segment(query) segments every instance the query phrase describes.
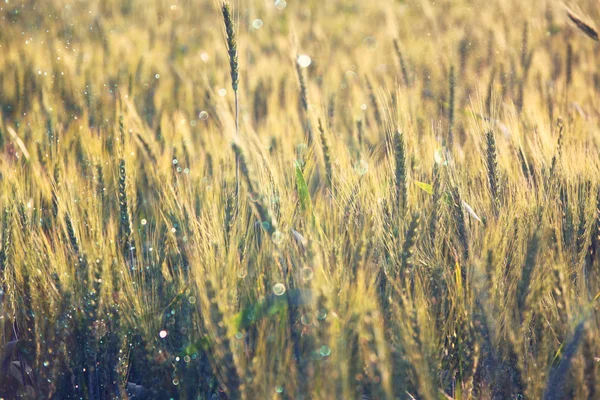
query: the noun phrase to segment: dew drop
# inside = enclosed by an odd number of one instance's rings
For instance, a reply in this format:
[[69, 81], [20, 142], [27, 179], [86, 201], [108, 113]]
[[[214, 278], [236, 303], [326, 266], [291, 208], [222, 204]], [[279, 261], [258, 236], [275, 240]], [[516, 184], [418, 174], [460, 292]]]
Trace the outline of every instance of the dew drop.
[[259, 196], [258, 193], [252, 192], [248, 194], [249, 200], [253, 202], [257, 202], [259, 200]]
[[362, 176], [366, 174], [368, 170], [368, 163], [362, 159], [356, 163], [354, 167], [355, 170], [358, 175]]
[[321, 355], [325, 357], [330, 355], [331, 354], [331, 350], [328, 346], [324, 345], [320, 347], [319, 352]]
[[207, 112], [205, 111], [201, 111], [199, 114], [199, 119], [203, 120], [207, 120], [209, 116]]
[[312, 325], [312, 319], [310, 314], [303, 314], [301, 318], [301, 323], [306, 326], [308, 326]]
[[278, 393], [282, 393], [283, 391], [283, 387], [281, 386], [277, 386], [275, 389], [276, 392]]
[[256, 29], [260, 29], [263, 25], [263, 21], [260, 19], [255, 19], [252, 24], [253, 28]]
[[377, 41], [375, 37], [371, 36], [368, 36], [364, 38], [363, 43], [364, 43], [372, 50], [376, 49], [377, 47]]
[[283, 233], [279, 231], [274, 231], [271, 237], [274, 244], [278, 245], [282, 243], [284, 239], [284, 235]]
[[443, 148], [439, 148], [435, 150], [434, 154], [434, 158], [435, 162], [439, 165], [447, 165], [446, 161], [445, 163], [445, 157], [444, 150]]
[[276, 0], [275, 2], [275, 6], [280, 10], [284, 10], [286, 7], [287, 6], [287, 2], [284, 0]]
[[306, 282], [310, 281], [313, 278], [314, 274], [312, 268], [308, 267], [303, 267], [301, 271], [301, 275], [302, 279]]
[[281, 283], [278, 283], [273, 286], [273, 291], [276, 296], [280, 296], [284, 294], [286, 290], [285, 286]]
[[176, 378], [172, 380], [173, 384], [173, 385], [177, 386], [179, 383], [179, 379]]
[[145, 226], [147, 224], [147, 220], [146, 219], [142, 219], [141, 221], [141, 225]]
[[316, 315], [317, 319], [322, 320], [324, 320], [327, 316], [327, 311], [324, 309], [319, 309], [321, 310], [317, 310]]
[[298, 56], [297, 61], [300, 67], [305, 68], [306, 68], [311, 65], [312, 60], [311, 60], [310, 56], [306, 55], [307, 54], [303, 54]]
[[166, 330], [161, 330], [159, 333], [159, 337], [163, 339], [167, 337], [168, 333]]
[[218, 92], [219, 96], [223, 97], [226, 96], [227, 92], [227, 90], [223, 88], [221, 88]]
[[160, 77], [159, 73], [158, 75], [157, 73], [155, 76], [156, 79], [159, 79]]

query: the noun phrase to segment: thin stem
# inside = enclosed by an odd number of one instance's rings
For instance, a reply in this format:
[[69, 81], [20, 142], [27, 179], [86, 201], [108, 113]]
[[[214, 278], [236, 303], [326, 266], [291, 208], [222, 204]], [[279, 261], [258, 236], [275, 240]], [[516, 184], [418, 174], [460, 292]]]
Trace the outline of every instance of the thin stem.
[[[239, 137], [239, 111], [238, 94], [238, 90], [234, 91], [235, 103], [235, 119], [236, 135], [236, 139], [240, 138]], [[235, 158], [236, 166], [236, 199], [239, 208], [239, 190], [240, 186], [239, 181], [239, 157], [237, 152]]]

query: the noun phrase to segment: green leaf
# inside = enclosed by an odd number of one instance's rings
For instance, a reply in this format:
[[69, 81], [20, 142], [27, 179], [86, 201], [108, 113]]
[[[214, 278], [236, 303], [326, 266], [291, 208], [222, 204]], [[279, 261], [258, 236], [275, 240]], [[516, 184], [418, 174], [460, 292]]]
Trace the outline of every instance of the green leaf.
[[291, 289], [282, 296], [272, 294], [261, 300], [244, 308], [231, 319], [235, 330], [243, 330], [248, 328], [262, 319], [266, 317], [277, 315], [285, 311], [289, 307], [302, 307], [313, 303], [314, 297], [312, 291], [305, 289]]
[[310, 212], [312, 209], [310, 194], [300, 166], [297, 161], [295, 164], [295, 170], [297, 191], [299, 197], [302, 210], [305, 211]]
[[433, 195], [433, 188], [431, 184], [426, 183], [414, 180], [414, 183], [421, 189], [431, 195], [432, 193]]

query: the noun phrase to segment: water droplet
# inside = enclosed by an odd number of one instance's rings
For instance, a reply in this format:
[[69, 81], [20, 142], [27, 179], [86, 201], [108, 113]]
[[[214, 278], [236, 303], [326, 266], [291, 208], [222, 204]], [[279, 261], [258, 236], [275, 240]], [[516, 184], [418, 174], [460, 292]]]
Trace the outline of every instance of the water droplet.
[[94, 321], [93, 326], [92, 332], [96, 339], [100, 339], [107, 334], [108, 330], [108, 329], [104, 321], [100, 320], [96, 320], [98, 321]]
[[324, 320], [327, 316], [327, 310], [325, 309], [319, 309], [321, 310], [317, 310], [316, 315], [317, 319], [322, 320]]
[[205, 62], [207, 62], [209, 60], [209, 56], [206, 52], [202, 52], [200, 56], [201, 60]]
[[303, 314], [301, 318], [301, 323], [306, 326], [308, 326], [312, 325], [312, 319], [310, 314]]
[[184, 362], [189, 363], [191, 360], [190, 356], [186, 355], [185, 357], [184, 355]]
[[276, 392], [278, 393], [282, 393], [283, 391], [283, 387], [281, 386], [277, 386], [275, 389]]
[[284, 239], [284, 235], [283, 233], [279, 231], [274, 231], [271, 237], [274, 244], [278, 245], [282, 243]]
[[286, 8], [287, 4], [288, 3], [284, 0], [276, 0], [275, 2], [275, 6], [280, 10], [282, 10]]
[[312, 60], [311, 60], [310, 56], [306, 55], [307, 54], [303, 54], [298, 56], [297, 61], [300, 67], [305, 68], [306, 68], [311, 65]]
[[369, 48], [373, 50], [377, 48], [377, 41], [375, 37], [371, 36], [367, 36], [363, 41]]
[[207, 112], [205, 111], [201, 111], [199, 114], [199, 119], [203, 120], [207, 120], [209, 116]]
[[357, 174], [361, 176], [365, 175], [367, 173], [368, 169], [368, 163], [362, 159], [356, 163], [354, 167]]
[[174, 386], [175, 384], [175, 386], [179, 384], [179, 379], [176, 378], [172, 380], [173, 384]]
[[176, 233], [177, 230], [174, 226], [172, 229], [171, 227], [171, 232], [174, 233]]
[[303, 267], [301, 271], [301, 275], [302, 279], [306, 282], [310, 281], [313, 278], [314, 274], [312, 268], [308, 267]]
[[226, 96], [227, 92], [228, 91], [224, 88], [221, 88], [218, 92], [219, 96], [223, 97]]
[[235, 336], [237, 338], [235, 339], [241, 340], [243, 338], [243, 334], [241, 332], [237, 332]]
[[190, 296], [188, 299], [189, 303], [191, 304], [195, 304], [196, 302], [196, 298], [194, 296]]
[[44, 367], [47, 367], [51, 364], [47, 361], [44, 361], [43, 363]]
[[367, 104], [363, 104], [360, 106], [361, 110], [366, 111], [367, 109]]
[[141, 221], [141, 225], [145, 226], [147, 224], [147, 220], [146, 219], [142, 219]]
[[155, 76], [156, 79], [159, 79], [160, 77], [159, 73], [158, 75], [157, 73]]
[[168, 335], [168, 332], [165, 330], [161, 330], [159, 333], [159, 337], [163, 339]]
[[263, 21], [259, 19], [255, 19], [252, 24], [253, 28], [256, 29], [260, 29], [263, 25]]
[[278, 283], [273, 286], [273, 291], [276, 296], [280, 296], [284, 294], [286, 290], [285, 286], [281, 283]]
[[177, 159], [173, 159], [172, 163], [174, 164], [172, 165], [177, 165], [178, 164], [178, 160]]
[[445, 155], [445, 149], [443, 148], [439, 148], [435, 150], [434, 154], [434, 158], [435, 162], [439, 165], [447, 165], [447, 163]]
[[263, 221], [262, 223], [262, 227], [265, 231], [269, 231], [271, 227], [271, 224], [267, 221]]
[[328, 346], [324, 345], [320, 347], [319, 352], [322, 356], [329, 356], [331, 354], [331, 350]]

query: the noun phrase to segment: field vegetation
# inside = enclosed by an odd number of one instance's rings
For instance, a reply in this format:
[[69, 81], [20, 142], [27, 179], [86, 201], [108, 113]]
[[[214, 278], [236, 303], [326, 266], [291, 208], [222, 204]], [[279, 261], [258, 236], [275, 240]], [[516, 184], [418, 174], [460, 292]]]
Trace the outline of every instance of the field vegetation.
[[0, 398], [11, 399], [598, 399], [600, 395], [600, 47], [595, 23], [600, 23], [597, 0], [564, 3], [552, 0], [406, 0], [372, 1], [344, 0], [102, 0], [5, 0], [0, 5]]

